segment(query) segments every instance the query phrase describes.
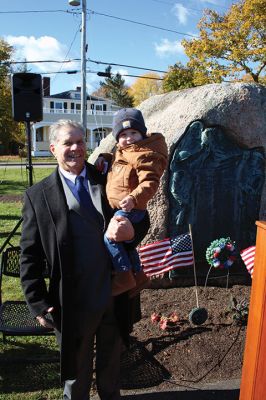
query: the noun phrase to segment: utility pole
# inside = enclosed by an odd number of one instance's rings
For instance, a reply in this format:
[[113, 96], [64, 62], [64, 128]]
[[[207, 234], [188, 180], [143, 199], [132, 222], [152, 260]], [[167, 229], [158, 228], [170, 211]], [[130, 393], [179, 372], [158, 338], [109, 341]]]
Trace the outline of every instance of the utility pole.
[[[86, 80], [86, 52], [87, 48], [86, 39], [86, 0], [81, 0], [82, 2], [82, 14], [81, 37], [81, 123], [83, 127], [85, 132], [86, 132], [87, 126], [87, 103]], [[69, 5], [74, 6], [80, 6], [80, 0], [69, 0]]]
[[81, 95], [81, 123], [83, 127], [85, 132], [86, 132], [87, 126], [87, 102], [86, 81], [86, 52], [87, 48], [86, 39], [86, 0], [82, 0], [82, 18], [81, 51], [81, 72], [82, 76]]

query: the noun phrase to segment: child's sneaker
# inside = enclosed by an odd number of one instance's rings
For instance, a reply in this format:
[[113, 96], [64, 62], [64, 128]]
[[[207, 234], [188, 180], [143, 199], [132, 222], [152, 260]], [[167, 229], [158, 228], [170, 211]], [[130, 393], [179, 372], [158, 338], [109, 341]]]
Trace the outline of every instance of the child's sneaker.
[[113, 278], [112, 279], [112, 296], [116, 296], [124, 292], [128, 291], [136, 286], [136, 281], [133, 274], [131, 270], [128, 271], [118, 272], [114, 274]]
[[148, 287], [150, 282], [150, 278], [141, 270], [140, 272], [136, 272], [135, 274], [135, 278], [136, 284], [134, 288], [129, 291], [129, 298], [133, 298], [134, 297], [143, 289]]

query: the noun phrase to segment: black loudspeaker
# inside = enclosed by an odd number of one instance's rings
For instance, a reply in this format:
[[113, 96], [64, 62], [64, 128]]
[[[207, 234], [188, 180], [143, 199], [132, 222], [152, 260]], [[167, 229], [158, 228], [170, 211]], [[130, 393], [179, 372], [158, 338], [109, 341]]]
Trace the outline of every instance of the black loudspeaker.
[[40, 74], [28, 73], [15, 73], [12, 77], [12, 116], [15, 121], [30, 121], [34, 122], [41, 121], [43, 118], [42, 89], [42, 79]]

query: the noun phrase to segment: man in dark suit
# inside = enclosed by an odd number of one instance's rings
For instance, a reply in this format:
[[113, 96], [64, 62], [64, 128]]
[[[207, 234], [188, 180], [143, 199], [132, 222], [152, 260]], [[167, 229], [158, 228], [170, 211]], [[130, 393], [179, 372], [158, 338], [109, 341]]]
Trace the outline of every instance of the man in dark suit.
[[[122, 296], [122, 309], [119, 305], [119, 295], [115, 298], [111, 297], [111, 269], [110, 260], [104, 245], [103, 235], [106, 230], [110, 239], [118, 241], [131, 241], [134, 236], [134, 228], [126, 218], [111, 218], [111, 211], [105, 198], [104, 177], [91, 165], [85, 162], [86, 150], [83, 130], [80, 124], [66, 120], [61, 120], [50, 128], [50, 150], [57, 159], [58, 167], [51, 175], [28, 189], [25, 193], [21, 242], [21, 280], [26, 299], [31, 312], [43, 326], [54, 328], [60, 348], [61, 364], [61, 378], [64, 383], [64, 399], [79, 400], [88, 400], [92, 378], [94, 342], [96, 338], [96, 379], [98, 394], [102, 400], [120, 400], [119, 370], [120, 365], [121, 335], [130, 329], [126, 322], [132, 322], [128, 313], [130, 307], [125, 306], [128, 297]], [[145, 236], [150, 222], [147, 222], [137, 229], [138, 235], [132, 242], [133, 247]], [[50, 278], [48, 288], [43, 277], [44, 258], [48, 266]]]

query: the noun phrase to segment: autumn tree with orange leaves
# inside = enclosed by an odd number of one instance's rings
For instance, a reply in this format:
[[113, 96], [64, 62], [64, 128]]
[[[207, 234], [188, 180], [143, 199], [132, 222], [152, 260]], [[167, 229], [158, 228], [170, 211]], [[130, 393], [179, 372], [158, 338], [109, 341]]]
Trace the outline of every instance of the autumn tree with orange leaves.
[[134, 106], [138, 105], [143, 101], [154, 95], [163, 93], [162, 92], [162, 79], [159, 74], [151, 72], [139, 77], [131, 86], [129, 89], [129, 94], [133, 97], [134, 101]]
[[219, 15], [216, 11], [210, 10], [205, 10], [204, 15], [198, 25], [200, 32], [198, 39], [186, 40], [181, 41], [189, 58], [188, 67], [194, 70], [195, 74], [194, 79], [195, 84], [202, 84], [212, 82], [218, 82], [222, 80], [242, 80], [242, 77], [248, 75], [253, 82], [260, 83], [265, 83], [266, 49], [266, 4], [265, 0], [242, 0], [235, 4], [223, 15]]
[[0, 38], [0, 108], [0, 153], [5, 154], [9, 154], [12, 150], [13, 146], [15, 143], [19, 146], [23, 146], [25, 142], [25, 130], [23, 125], [14, 121], [12, 117], [12, 104], [11, 81], [10, 76], [11, 70], [10, 65], [11, 57], [13, 53], [13, 48], [4, 40]]

